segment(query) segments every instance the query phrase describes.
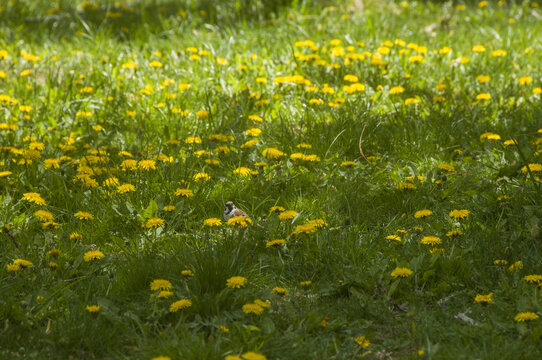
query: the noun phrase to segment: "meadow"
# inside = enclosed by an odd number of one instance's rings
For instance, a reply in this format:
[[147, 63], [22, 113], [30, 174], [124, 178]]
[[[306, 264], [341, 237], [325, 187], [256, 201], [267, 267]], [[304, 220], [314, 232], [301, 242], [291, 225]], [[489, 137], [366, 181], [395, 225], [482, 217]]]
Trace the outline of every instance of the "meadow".
[[[0, 11], [0, 359], [219, 359], [223, 360], [338, 359], [542, 359], [542, 181], [542, 9], [534, 1], [329, 1], [211, 0], [56, 1], [2, 1]], [[250, 217], [222, 218], [226, 201], [232, 201]]]

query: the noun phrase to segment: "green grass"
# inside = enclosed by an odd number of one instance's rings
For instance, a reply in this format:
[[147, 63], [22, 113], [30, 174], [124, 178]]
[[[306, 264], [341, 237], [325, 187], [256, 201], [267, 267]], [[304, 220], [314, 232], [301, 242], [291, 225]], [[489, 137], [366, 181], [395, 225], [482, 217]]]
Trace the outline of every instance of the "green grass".
[[[517, 313], [542, 314], [541, 283], [529, 281], [528, 275], [542, 275], [542, 196], [540, 178], [542, 138], [540, 10], [534, 2], [490, 2], [484, 7], [475, 2], [400, 2], [264, 1], [133, 1], [117, 4], [98, 0], [85, 9], [81, 1], [12, 1], [0, 6], [0, 91], [0, 226], [0, 359], [152, 359], [163, 355], [173, 359], [223, 359], [253, 351], [270, 359], [540, 359], [541, 320], [515, 321]], [[225, 223], [213, 228], [203, 225], [207, 218], [221, 218], [228, 199], [247, 212], [255, 224], [241, 230]], [[170, 297], [160, 298], [150, 285], [157, 278], [171, 282]], [[260, 315], [244, 313], [243, 306], [259, 299], [269, 304]], [[284, 221], [269, 210], [275, 205], [298, 212], [296, 218]], [[349, 95], [345, 75], [356, 75], [365, 90]], [[321, 218], [327, 224], [306, 235], [297, 227]], [[225, 286], [232, 276], [245, 276], [248, 284], [238, 289]], [[169, 306], [179, 299], [190, 299], [191, 306], [173, 313]], [[263, 156], [266, 148], [277, 148], [285, 154], [276, 160]], [[397, 267], [410, 269], [412, 274], [401, 279], [390, 275]], [[25, 200], [26, 193], [39, 193], [46, 204]], [[493, 293], [490, 304], [475, 303], [475, 296]], [[421, 244], [424, 236], [439, 236], [440, 245]], [[453, 219], [451, 210], [470, 210], [466, 219]], [[85, 262], [85, 253], [97, 250], [105, 257]], [[258, 172], [244, 177], [234, 172], [242, 166]], [[94, 215], [92, 220], [80, 220], [73, 215], [82, 211]], [[175, 196], [176, 189], [191, 189], [193, 197]], [[132, 184], [136, 190], [119, 194], [118, 185]], [[433, 211], [426, 219], [413, 216], [424, 208]], [[156, 228], [145, 226], [151, 218], [164, 220]], [[19, 258], [33, 263], [29, 267], [11, 265]], [[156, 169], [141, 169], [143, 160], [152, 160]], [[354, 340], [362, 335], [371, 343], [364, 348]], [[287, 243], [273, 248], [265, 244], [281, 238]], [[208, 181], [194, 180], [197, 173], [208, 173]], [[262, 130], [257, 137], [244, 132], [253, 127]], [[202, 143], [188, 144], [186, 138], [198, 136]], [[87, 312], [88, 305], [100, 305], [98, 313]], [[304, 40], [312, 40], [314, 48], [299, 46]], [[474, 45], [484, 45], [486, 52], [473, 52]], [[482, 74], [491, 77], [485, 84], [476, 78]], [[277, 295], [275, 287], [287, 289], [287, 295]], [[490, 94], [490, 100], [477, 100], [478, 94]], [[277, 79], [299, 75], [281, 84]], [[389, 93], [397, 85], [405, 92]], [[401, 242], [387, 238], [399, 234]]]

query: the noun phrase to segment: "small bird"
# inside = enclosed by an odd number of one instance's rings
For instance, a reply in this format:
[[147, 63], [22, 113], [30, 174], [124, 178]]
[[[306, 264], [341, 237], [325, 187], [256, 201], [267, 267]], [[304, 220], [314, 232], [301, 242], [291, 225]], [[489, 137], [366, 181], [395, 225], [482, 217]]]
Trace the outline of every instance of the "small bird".
[[233, 217], [247, 217], [248, 219], [248, 215], [243, 211], [239, 209], [230, 201], [229, 201], [225, 203], [224, 218], [226, 221]]

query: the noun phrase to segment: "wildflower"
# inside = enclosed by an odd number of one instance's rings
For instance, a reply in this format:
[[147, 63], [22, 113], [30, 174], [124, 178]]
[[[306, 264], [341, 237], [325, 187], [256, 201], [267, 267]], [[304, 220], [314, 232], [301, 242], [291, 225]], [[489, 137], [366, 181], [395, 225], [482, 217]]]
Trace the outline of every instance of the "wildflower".
[[482, 139], [493, 140], [499, 140], [501, 139], [500, 135], [494, 133], [488, 132], [485, 133], [480, 136], [481, 141]]
[[394, 86], [396, 87], [392, 87], [389, 92], [391, 94], [389, 95], [394, 95], [403, 93], [406, 90], [401, 86]]
[[228, 279], [227, 279], [226, 283], [227, 287], [235, 289], [236, 288], [240, 288], [245, 286], [248, 281], [247, 278], [240, 276], [234, 276]]
[[534, 275], [528, 275], [524, 276], [524, 281], [525, 279], [528, 283], [532, 283], [541, 284], [542, 282], [542, 275], [532, 274]]
[[395, 278], [400, 277], [404, 278], [405, 277], [410, 276], [413, 272], [411, 269], [402, 267], [397, 267], [391, 272], [391, 276]]
[[12, 263], [14, 264], [7, 264], [6, 266], [6, 270], [9, 272], [16, 272], [20, 270], [20, 265], [18, 264]]
[[452, 171], [456, 170], [455, 169], [452, 165], [445, 163], [441, 163], [443, 164], [438, 164], [438, 169], [451, 172]]
[[150, 220], [149, 218], [145, 224], [146, 229], [147, 228], [157, 228], [164, 225], [165, 223], [165, 221], [163, 219], [159, 218], [151, 218]]
[[489, 100], [491, 99], [491, 95], [488, 93], [481, 93], [476, 96], [476, 100]]
[[446, 233], [447, 238], [448, 237], [452, 237], [459, 236], [463, 234], [461, 230], [452, 230]]
[[155, 60], [155, 61], [150, 62], [149, 65], [149, 66], [157, 68], [160, 67], [161, 67], [164, 65], [160, 62]]
[[220, 332], [225, 333], [229, 333], [230, 331], [231, 330], [227, 327], [223, 325], [220, 325], [219, 328]]
[[192, 306], [192, 301], [188, 299], [181, 299], [171, 304], [169, 310], [171, 312], [177, 312], [177, 311], [185, 309]]
[[311, 285], [312, 283], [312, 281], [308, 280], [306, 281], [302, 281], [298, 284], [300, 284], [300, 286], [307, 287]]
[[461, 210], [452, 210], [449, 214], [450, 217], [456, 219], [464, 219], [468, 217], [470, 213], [470, 211], [465, 209]]
[[96, 260], [100, 259], [104, 257], [104, 255], [101, 251], [93, 250], [94, 251], [89, 251], [84, 254], [84, 261], [88, 261], [87, 262]]
[[200, 138], [197, 136], [191, 136], [185, 139], [185, 141], [186, 144], [201, 144], [202, 142], [201, 138]]
[[262, 306], [253, 303], [249, 303], [242, 306], [242, 311], [247, 314], [252, 314], [259, 315], [263, 313], [264, 309]]
[[356, 165], [356, 162], [352, 161], [345, 161], [340, 164], [341, 167], [352, 167]]
[[532, 163], [525, 166], [522, 169], [522, 173], [525, 174], [529, 172], [542, 172], [542, 164]]
[[441, 239], [435, 236], [424, 236], [421, 241], [422, 244], [427, 245], [436, 245], [441, 244]]
[[262, 131], [260, 129], [256, 128], [253, 128], [245, 130], [245, 134], [256, 137], [260, 135]]
[[86, 311], [88, 311], [90, 313], [94, 314], [98, 313], [101, 309], [101, 306], [97, 305], [87, 305], [86, 307]]
[[532, 83], [533, 79], [529, 76], [523, 76], [518, 80], [518, 84], [521, 85], [528, 85]]
[[281, 206], [273, 206], [270, 208], [270, 212], [284, 212], [285, 210], [285, 208]]
[[272, 289], [272, 293], [280, 295], [285, 296], [289, 294], [289, 291], [287, 289], [280, 287], [275, 287]]
[[282, 239], [276, 239], [274, 240], [273, 240], [266, 242], [266, 248], [272, 247], [274, 246], [278, 246], [284, 244], [286, 244], [286, 240]]
[[485, 83], [490, 81], [490, 76], [484, 75], [480, 75], [476, 77], [476, 80], [481, 84]]
[[23, 196], [22, 200], [26, 200], [26, 201], [34, 203], [38, 205], [46, 205], [46, 201], [43, 199], [39, 193], [29, 192], [31, 193], [24, 193]]
[[399, 236], [394, 234], [392, 235], [388, 235], [385, 239], [392, 240], [400, 242], [402, 241], [402, 238]]
[[131, 184], [122, 184], [124, 185], [119, 185], [117, 188], [117, 192], [121, 194], [124, 194], [130, 192], [134, 192], [135, 190], [135, 186]]
[[249, 168], [245, 167], [238, 167], [240, 168], [236, 168], [233, 172], [234, 172], [234, 174], [240, 175], [244, 177], [248, 177], [248, 176], [252, 175], [252, 171]]
[[282, 220], [290, 220], [295, 218], [298, 214], [296, 211], [292, 210], [288, 210], [281, 212], [279, 215], [279, 219]]
[[199, 119], [204, 119], [208, 117], [209, 115], [209, 111], [204, 110], [200, 110], [196, 112], [196, 117]]
[[247, 117], [249, 118], [249, 119], [257, 122], [261, 122], [263, 121], [262, 117], [261, 117], [258, 115], [251, 115]]
[[518, 270], [523, 268], [523, 264], [521, 260], [515, 262], [511, 265], [510, 265], [508, 269], [509, 271], [513, 271]]
[[258, 305], [264, 308], [267, 308], [271, 306], [271, 302], [270, 304], [269, 300], [265, 301], [259, 300], [261, 299], [256, 299], [255, 301], [254, 299], [254, 304]]
[[359, 336], [354, 339], [355, 342], [363, 348], [366, 348], [370, 346], [370, 344], [371, 344], [369, 340], [364, 337], [366, 336]]
[[308, 224], [299, 225], [297, 226], [292, 234], [293, 235], [295, 236], [301, 233], [309, 234], [313, 233], [317, 231], [317, 227], [315, 224], [311, 223], [306, 223]]
[[150, 360], [171, 360], [171, 358], [167, 356], [160, 356], [156, 357], [154, 357]]
[[193, 192], [191, 190], [187, 189], [185, 189], [177, 188], [175, 192], [176, 197], [177, 196], [189, 198], [194, 196]]
[[11, 171], [1, 171], [0, 174], [0, 178], [3, 178], [13, 174]]
[[151, 291], [165, 290], [169, 290], [168, 291], [172, 289], [172, 285], [170, 281], [162, 279], [156, 279], [151, 282], [150, 287]]
[[263, 150], [262, 155], [266, 158], [270, 160], [278, 159], [286, 154], [283, 153], [283, 152], [275, 148], [267, 148]]
[[505, 50], [499, 49], [491, 52], [491, 56], [496, 57], [503, 57], [507, 55], [507, 52]]
[[142, 171], [156, 170], [155, 160], [142, 160], [137, 163], [137, 165], [138, 169]]
[[518, 322], [522, 322], [534, 320], [538, 319], [539, 317], [540, 316], [535, 313], [531, 312], [519, 312], [514, 318], [515, 321]]
[[414, 216], [416, 218], [423, 218], [432, 215], [432, 211], [431, 210], [423, 209], [425, 210], [420, 210], [415, 213]]
[[249, 225], [248, 224], [252, 225], [253, 223], [251, 219], [247, 217], [241, 216], [231, 217], [227, 222], [227, 224], [231, 226], [235, 226], [239, 228], [245, 228]]
[[490, 293], [486, 295], [478, 294], [475, 297], [474, 302], [478, 303], [487, 304], [493, 302], [493, 294], [491, 291]]
[[403, 182], [397, 185], [397, 189], [402, 190], [415, 190], [416, 188], [415, 184]]
[[54, 220], [54, 218], [53, 214], [48, 211], [44, 210], [39, 210], [34, 213], [34, 216], [38, 218], [40, 222], [50, 222]]
[[205, 220], [204, 221], [204, 226], [213, 227], [218, 227], [222, 225], [222, 221], [220, 219], [216, 218], [210, 218]]
[[195, 276], [195, 274], [192, 270], [186, 269], [184, 270], [182, 270], [181, 273], [182, 276], [191, 277]]
[[267, 360], [266, 356], [263, 356], [265, 355], [254, 352], [247, 352], [241, 355], [241, 356], [243, 360]]
[[482, 45], [476, 45], [472, 48], [472, 52], [481, 53], [481, 52], [485, 52], [486, 50], [484, 46]]
[[90, 213], [82, 211], [81, 211], [74, 213], [74, 216], [80, 220], [93, 220], [94, 218], [94, 216]]
[[239, 356], [235, 355], [228, 355], [226, 356], [225, 356], [224, 360], [241, 360], [243, 359]]
[[198, 182], [199, 181], [206, 181], [210, 180], [210, 178], [209, 174], [205, 173], [196, 173], [193, 177], [194, 181]]

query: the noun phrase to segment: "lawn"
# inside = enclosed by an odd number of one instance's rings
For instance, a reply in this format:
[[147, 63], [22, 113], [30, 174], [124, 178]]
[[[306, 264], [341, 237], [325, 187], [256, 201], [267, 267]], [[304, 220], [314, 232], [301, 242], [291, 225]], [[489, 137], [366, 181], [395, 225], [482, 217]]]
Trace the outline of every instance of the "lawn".
[[[542, 11], [536, 1], [361, 1], [223, 0], [41, 1], [23, 0], [0, 3], [0, 359], [12, 359], [275, 360], [286, 359], [542, 359], [542, 155]], [[249, 216], [224, 219], [224, 205], [229, 200]]]

